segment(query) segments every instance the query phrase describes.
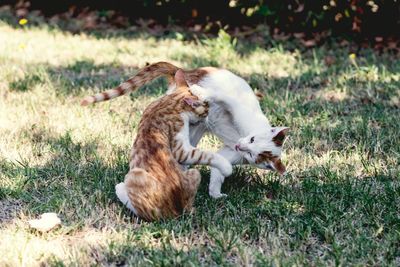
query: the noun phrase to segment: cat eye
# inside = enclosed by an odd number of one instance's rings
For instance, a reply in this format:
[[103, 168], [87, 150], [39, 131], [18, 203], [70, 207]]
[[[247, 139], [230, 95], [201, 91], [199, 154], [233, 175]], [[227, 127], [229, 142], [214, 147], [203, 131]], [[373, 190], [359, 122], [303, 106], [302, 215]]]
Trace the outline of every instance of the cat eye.
[[255, 142], [254, 141], [254, 137], [255, 136], [251, 137], [250, 142], [251, 143]]

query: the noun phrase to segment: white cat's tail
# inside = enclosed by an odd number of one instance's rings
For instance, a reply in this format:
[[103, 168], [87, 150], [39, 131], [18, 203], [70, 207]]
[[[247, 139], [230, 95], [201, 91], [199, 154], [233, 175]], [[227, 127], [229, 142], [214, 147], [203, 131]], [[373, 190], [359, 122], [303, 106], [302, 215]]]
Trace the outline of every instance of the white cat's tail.
[[136, 215], [137, 215], [137, 212], [135, 208], [133, 207], [129, 198], [127, 190], [124, 182], [118, 183], [115, 187], [116, 194], [119, 200], [125, 205]]

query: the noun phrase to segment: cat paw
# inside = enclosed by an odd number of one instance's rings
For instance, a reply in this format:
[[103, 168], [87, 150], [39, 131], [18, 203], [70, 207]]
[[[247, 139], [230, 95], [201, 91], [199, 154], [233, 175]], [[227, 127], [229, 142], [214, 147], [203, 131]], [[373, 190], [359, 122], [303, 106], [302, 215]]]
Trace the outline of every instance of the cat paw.
[[224, 194], [220, 192], [214, 192], [210, 191], [209, 194], [212, 198], [216, 199], [223, 198], [227, 197], [227, 194]]
[[118, 198], [123, 204], [126, 204], [129, 200], [129, 199], [124, 182], [121, 182], [115, 186], [115, 191]]
[[133, 206], [129, 198], [127, 190], [124, 182], [118, 183], [115, 187], [116, 194], [119, 200], [126, 206], [135, 214], [137, 215], [138, 214], [136, 210]]

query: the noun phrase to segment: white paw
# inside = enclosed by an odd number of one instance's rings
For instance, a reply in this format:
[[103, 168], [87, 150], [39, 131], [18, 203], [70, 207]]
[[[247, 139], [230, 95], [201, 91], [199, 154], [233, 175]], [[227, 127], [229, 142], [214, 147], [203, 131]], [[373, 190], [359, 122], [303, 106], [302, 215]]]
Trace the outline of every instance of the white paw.
[[220, 192], [209, 191], [209, 195], [213, 198], [215, 199], [227, 197], [227, 194], [224, 194]]
[[128, 200], [129, 200], [126, 190], [124, 182], [118, 183], [115, 187], [116, 194], [120, 201], [124, 203], [125, 205]]
[[127, 192], [124, 182], [121, 182], [115, 186], [116, 194], [119, 200], [125, 205], [134, 213], [137, 215], [137, 211], [136, 210], [132, 205]]
[[129, 197], [124, 183], [123, 181], [115, 186], [115, 191], [118, 198], [124, 205], [129, 206], [127, 205], [131, 203], [130, 202]]

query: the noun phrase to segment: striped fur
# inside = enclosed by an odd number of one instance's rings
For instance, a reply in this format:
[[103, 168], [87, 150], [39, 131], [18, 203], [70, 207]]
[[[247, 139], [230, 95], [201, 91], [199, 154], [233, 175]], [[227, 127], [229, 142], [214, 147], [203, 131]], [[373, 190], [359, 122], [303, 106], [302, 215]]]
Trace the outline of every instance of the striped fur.
[[81, 105], [85, 106], [94, 103], [109, 100], [114, 98], [128, 93], [159, 77], [164, 76], [172, 77], [178, 69], [177, 67], [169, 63], [165, 62], [157, 62], [159, 63], [152, 64], [143, 68], [134, 76], [130, 78], [117, 87], [94, 95], [86, 97], [81, 101]]
[[[157, 78], [162, 77], [167, 77], [170, 85], [174, 83], [173, 77], [179, 68], [170, 63], [164, 62], [159, 62], [147, 66], [139, 70], [135, 75], [124, 82], [117, 87], [94, 95], [85, 97], [81, 102], [81, 105], [84, 106], [95, 103], [112, 99], [129, 93], [139, 88], [149, 82]], [[215, 69], [211, 67], [207, 67], [188, 71], [185, 71], [185, 77], [187, 81], [191, 84], [195, 84], [204, 76], [208, 73], [213, 71]]]

